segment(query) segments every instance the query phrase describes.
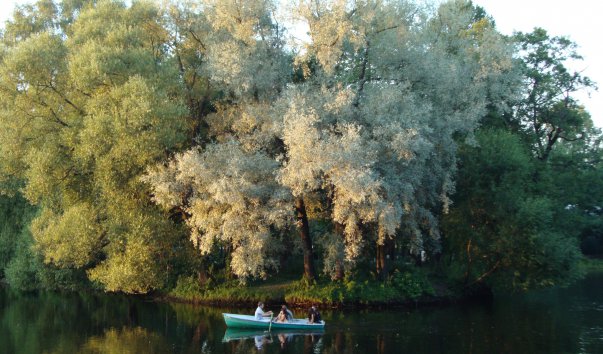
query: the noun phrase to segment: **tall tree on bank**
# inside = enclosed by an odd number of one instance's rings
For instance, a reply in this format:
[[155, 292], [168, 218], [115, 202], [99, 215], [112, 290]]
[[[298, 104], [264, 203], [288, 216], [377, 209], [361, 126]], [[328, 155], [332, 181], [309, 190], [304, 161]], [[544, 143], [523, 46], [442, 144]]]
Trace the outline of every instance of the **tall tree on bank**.
[[560, 230], [554, 221], [556, 205], [552, 199], [540, 193], [540, 185], [533, 182], [533, 175], [540, 165], [532, 157], [529, 149], [517, 134], [511, 132], [485, 128], [477, 133], [477, 146], [464, 145], [461, 150], [457, 192], [454, 196], [454, 204], [449, 215], [443, 218], [444, 239], [446, 255], [442, 260], [453, 278], [459, 278], [466, 288], [485, 287], [498, 290], [524, 290], [568, 283], [579, 274], [576, 268], [579, 255], [576, 239]]
[[531, 33], [520, 33], [513, 36], [519, 49], [518, 56], [523, 82], [512, 111], [503, 114], [493, 111], [478, 133], [478, 147], [462, 146], [457, 193], [453, 197], [455, 203], [450, 214], [444, 217], [446, 257], [448, 269], [468, 287], [483, 286], [492, 289], [505, 289], [522, 290], [570, 282], [578, 275], [577, 264], [579, 257], [576, 238], [588, 236], [601, 225], [601, 217], [597, 210], [602, 201], [600, 176], [601, 132], [593, 126], [588, 114], [573, 97], [578, 90], [592, 88], [595, 84], [579, 73], [571, 73], [566, 66], [568, 60], [580, 59], [575, 44], [562, 37], [549, 37], [545, 30], [537, 28]]
[[[120, 2], [110, 1], [88, 2], [76, 12], [65, 11], [76, 2], [65, 2], [63, 9], [49, 1], [41, 1], [32, 6], [37, 11], [20, 10], [3, 35], [2, 63], [0, 67], [0, 150], [3, 155], [0, 178], [7, 191], [14, 193], [18, 187], [30, 202], [39, 206], [41, 212], [33, 221], [31, 227], [36, 249], [50, 266], [85, 270], [91, 279], [110, 291], [145, 292], [164, 285], [177, 251], [186, 247], [177, 229], [157, 208], [147, 201], [148, 190], [138, 179], [146, 166], [165, 158], [166, 153], [181, 146], [186, 136], [187, 112], [179, 97], [180, 81], [167, 46], [167, 37], [158, 8], [150, 3], [135, 3], [128, 7]], [[28, 22], [36, 23], [45, 20], [40, 26], [25, 26]], [[76, 18], [62, 15], [77, 13]]]
[[200, 146], [177, 156], [168, 166], [151, 170], [145, 179], [153, 188], [155, 201], [167, 208], [181, 207], [188, 216], [187, 223], [191, 231], [191, 238], [203, 255], [209, 254], [218, 243], [231, 250], [230, 270], [242, 280], [252, 277], [265, 277], [267, 269], [278, 268], [275, 253], [280, 243], [273, 237], [292, 223], [292, 207], [291, 194], [276, 183], [274, 176], [278, 169], [277, 156], [282, 151], [277, 133], [280, 129], [275, 118], [278, 105], [272, 105], [289, 80], [292, 72], [290, 62], [284, 50], [283, 31], [273, 16], [275, 5], [268, 0], [241, 5], [233, 1], [204, 1], [202, 12], [195, 15], [193, 28], [201, 29], [192, 35], [200, 39], [196, 49], [205, 56], [202, 69], [208, 76], [210, 85], [222, 94], [212, 102], [216, 110], [204, 118], [205, 132], [197, 137]]
[[514, 38], [520, 47], [519, 56], [523, 65], [523, 71], [525, 92], [521, 101], [516, 105], [515, 120], [521, 124], [523, 135], [532, 148], [534, 154], [541, 163], [534, 175], [535, 183], [540, 184], [542, 193], [550, 197], [555, 205], [555, 221], [559, 230], [574, 237], [583, 238], [603, 224], [603, 219], [597, 211], [603, 201], [601, 193], [600, 164], [602, 131], [594, 126], [589, 115], [574, 96], [580, 91], [596, 89], [595, 83], [580, 73], [570, 69], [571, 64], [576, 65], [582, 58], [577, 52], [577, 44], [564, 37], [551, 37], [544, 29], [536, 28], [530, 33], [517, 33]]
[[550, 37], [544, 29], [536, 28], [530, 33], [517, 33], [514, 38], [520, 47], [519, 55], [523, 66], [524, 81], [524, 97], [517, 106], [515, 116], [520, 122], [534, 148], [536, 156], [543, 161], [547, 161], [555, 144], [560, 141], [572, 141], [586, 138], [588, 125], [589, 117], [572, 95], [581, 90], [595, 88], [595, 84], [587, 77], [583, 76], [580, 72], [572, 71], [566, 66], [568, 61], [572, 60], [577, 61], [583, 58], [576, 52], [577, 44], [564, 37]]
[[[427, 12], [409, 3], [319, 2], [305, 1], [297, 4], [294, 14], [307, 23], [310, 30], [310, 39], [297, 61], [304, 80], [275, 87], [274, 82], [287, 82], [267, 78], [258, 62], [276, 63], [287, 55], [272, 52], [268, 58], [258, 56], [271, 51], [263, 49], [278, 27], [272, 23], [272, 32], [263, 32], [263, 12], [252, 6], [243, 8], [236, 14], [230, 12], [229, 2], [207, 3], [207, 12], [215, 32], [207, 38], [220, 38], [221, 52], [229, 48], [240, 54], [232, 61], [230, 54], [207, 58], [212, 82], [222, 86], [228, 100], [220, 102], [216, 113], [207, 117], [210, 144], [193, 153], [203, 162], [205, 155], [222, 150], [224, 144], [240, 149], [244, 155], [272, 157], [281, 164], [275, 171], [278, 181], [290, 191], [289, 200], [297, 206], [303, 232], [304, 216], [303, 201], [310, 192], [326, 196], [333, 231], [328, 236], [325, 270], [336, 278], [342, 275], [343, 267], [352, 267], [367, 243], [383, 244], [400, 236], [405, 243], [410, 243], [413, 252], [437, 251], [439, 234], [434, 210], [446, 205], [448, 193], [452, 190], [455, 165], [455, 135], [470, 135], [489, 104], [508, 94], [508, 87], [502, 84], [511, 69], [511, 49], [493, 29], [483, 30], [483, 46], [477, 46], [470, 34], [473, 22], [470, 4], [459, 0], [442, 7], [437, 19], [431, 20]], [[209, 209], [193, 211], [190, 201], [185, 202], [195, 221], [192, 236], [229, 242], [236, 248], [247, 246], [234, 234], [214, 236], [213, 226], [223, 231], [228, 219], [207, 224]], [[163, 204], [182, 189], [167, 176], [183, 175], [180, 161], [150, 173], [148, 179], [154, 187], [156, 199]], [[207, 188], [190, 181], [194, 191], [208, 203], [222, 203], [222, 197], [204, 192]], [[228, 185], [241, 201], [252, 200], [247, 191], [233, 183]], [[239, 276], [263, 275], [261, 268], [252, 262], [254, 271], [236, 270]], [[251, 171], [237, 175], [269, 186], [273, 181], [260, 182]], [[235, 79], [227, 74], [234, 71], [240, 73]], [[207, 39], [208, 51], [214, 41]], [[240, 220], [252, 220], [241, 214]], [[258, 235], [255, 240], [266, 240]]]
[[[299, 16], [309, 25], [310, 39], [305, 48], [306, 57], [298, 59], [307, 77], [306, 83], [294, 91], [289, 112], [285, 116], [284, 140], [288, 159], [283, 170], [286, 185], [316, 186], [330, 197], [333, 229], [332, 248], [345, 250], [345, 264], [352, 266], [367, 243], [377, 243], [377, 249], [393, 239], [410, 244], [412, 253], [437, 252], [439, 233], [434, 211], [447, 205], [447, 194], [454, 188], [455, 152], [454, 135], [469, 136], [487, 106], [510, 94], [506, 81], [511, 69], [511, 49], [492, 28], [485, 28], [480, 46], [470, 34], [474, 23], [471, 3], [459, 1], [442, 5], [434, 19], [414, 4], [402, 2], [384, 4], [304, 1], [299, 5]], [[329, 252], [325, 263], [336, 278], [341, 276], [338, 260], [328, 260], [329, 256], [339, 257], [341, 252]], [[299, 180], [295, 183], [286, 183], [291, 176]]]

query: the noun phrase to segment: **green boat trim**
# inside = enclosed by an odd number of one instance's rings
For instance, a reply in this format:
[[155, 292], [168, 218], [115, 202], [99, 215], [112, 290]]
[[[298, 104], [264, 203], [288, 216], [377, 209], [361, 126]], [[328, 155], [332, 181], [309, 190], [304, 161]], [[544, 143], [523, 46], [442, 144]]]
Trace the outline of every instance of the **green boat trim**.
[[240, 328], [246, 328], [261, 329], [268, 330], [271, 326], [271, 329], [317, 330], [324, 329], [325, 324], [324, 320], [319, 323], [309, 323], [307, 319], [293, 319], [287, 322], [272, 322], [270, 327], [270, 319], [266, 318], [259, 320], [253, 316], [236, 314], [222, 313], [227, 327]]

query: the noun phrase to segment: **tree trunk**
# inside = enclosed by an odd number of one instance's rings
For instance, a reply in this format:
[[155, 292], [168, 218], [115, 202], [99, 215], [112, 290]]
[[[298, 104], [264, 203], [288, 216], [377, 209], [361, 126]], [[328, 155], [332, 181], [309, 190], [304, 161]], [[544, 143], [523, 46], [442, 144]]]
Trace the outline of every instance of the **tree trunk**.
[[386, 280], [389, 275], [393, 259], [392, 255], [393, 247], [393, 239], [387, 237], [383, 242], [383, 244], [377, 244], [376, 270], [378, 278], [382, 280]]
[[301, 239], [304, 259], [304, 278], [308, 280], [315, 280], [316, 276], [313, 257], [312, 243], [307, 216], [305, 205], [303, 198], [299, 197], [295, 199], [296, 216]]
[[384, 245], [377, 244], [376, 249], [376, 272], [379, 278], [381, 275], [383, 271], [385, 261], [385, 257], [384, 255], [385, 251], [384, 249]]
[[[343, 280], [344, 276], [344, 268], [343, 261], [342, 257], [338, 257], [336, 261], [336, 272], [335, 279], [333, 279], [338, 281]], [[335, 223], [335, 230], [336, 234], [340, 236], [343, 240], [344, 238], [344, 228], [345, 228], [343, 224], [336, 222]]]

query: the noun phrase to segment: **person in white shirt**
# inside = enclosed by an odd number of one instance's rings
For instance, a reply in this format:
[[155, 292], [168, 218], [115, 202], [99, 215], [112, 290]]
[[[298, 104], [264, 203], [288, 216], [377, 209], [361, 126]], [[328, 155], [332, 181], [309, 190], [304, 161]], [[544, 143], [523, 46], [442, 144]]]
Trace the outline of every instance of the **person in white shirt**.
[[273, 312], [272, 311], [264, 312], [263, 309], [264, 305], [263, 302], [258, 302], [258, 306], [255, 312], [255, 319], [258, 320], [262, 320], [264, 316], [265, 317], [272, 316], [273, 314]]

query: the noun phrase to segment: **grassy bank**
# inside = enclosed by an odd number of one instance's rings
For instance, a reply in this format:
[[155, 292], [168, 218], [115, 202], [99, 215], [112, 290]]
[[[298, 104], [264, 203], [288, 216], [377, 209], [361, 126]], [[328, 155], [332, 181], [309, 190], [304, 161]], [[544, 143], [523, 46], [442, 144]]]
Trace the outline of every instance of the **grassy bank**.
[[349, 280], [335, 282], [323, 279], [311, 284], [304, 281], [284, 280], [275, 279], [269, 282], [255, 283], [243, 285], [237, 282], [226, 283], [215, 287], [201, 288], [194, 278], [181, 278], [175, 288], [164, 296], [169, 300], [201, 304], [253, 306], [258, 301], [264, 301], [270, 303], [286, 303], [292, 306], [306, 306], [310, 304], [318, 304], [322, 306], [337, 307], [394, 305], [416, 305], [422, 303], [428, 303], [447, 302], [459, 298], [447, 286], [435, 280], [429, 278], [421, 272], [395, 272], [385, 281], [371, 280], [357, 281]]

